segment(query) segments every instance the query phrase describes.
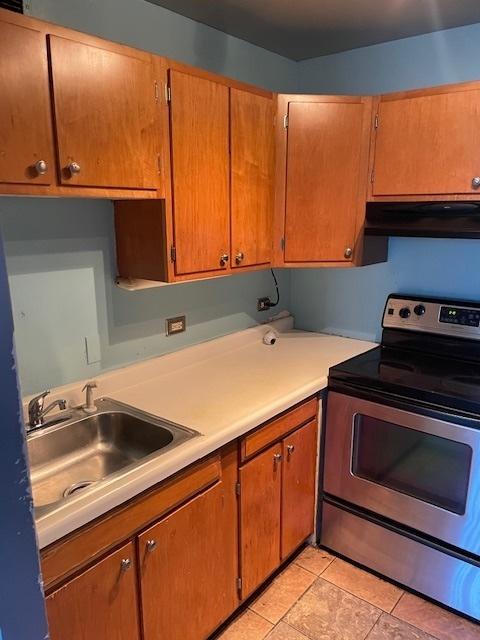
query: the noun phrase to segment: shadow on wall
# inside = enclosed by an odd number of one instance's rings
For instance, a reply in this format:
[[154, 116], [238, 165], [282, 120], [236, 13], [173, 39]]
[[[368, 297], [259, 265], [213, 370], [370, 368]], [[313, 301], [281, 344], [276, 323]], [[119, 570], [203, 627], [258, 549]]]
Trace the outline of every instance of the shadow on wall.
[[[113, 283], [116, 272], [114, 248], [113, 209], [111, 202], [55, 199], [0, 198], [0, 222], [4, 236], [11, 293], [14, 312], [15, 336], [23, 394], [29, 394], [51, 386], [57, 386], [135, 361], [174, 350], [251, 326], [266, 319], [266, 314], [257, 314], [256, 297], [274, 294], [270, 271], [265, 271], [132, 293], [118, 289]], [[165, 336], [165, 319], [180, 314], [187, 315], [187, 332], [169, 338]], [[282, 299], [281, 310], [289, 306], [289, 273], [278, 273]], [[86, 351], [86, 338], [88, 342], [88, 363]]]
[[354, 269], [319, 269], [292, 271], [291, 279], [292, 293], [292, 312], [295, 316], [297, 328], [315, 331], [321, 331], [361, 339], [379, 341], [381, 336], [381, 319], [388, 293], [406, 293], [480, 301], [480, 244], [478, 240], [407, 238], [391, 238], [389, 244], [389, 258], [387, 263]]

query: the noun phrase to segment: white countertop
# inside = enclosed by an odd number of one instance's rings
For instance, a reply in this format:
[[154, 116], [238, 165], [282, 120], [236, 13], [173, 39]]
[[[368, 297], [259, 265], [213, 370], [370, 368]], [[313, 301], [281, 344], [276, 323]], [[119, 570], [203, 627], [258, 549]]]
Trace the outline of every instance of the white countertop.
[[[98, 376], [97, 395], [113, 398], [147, 412], [198, 431], [200, 435], [163, 454], [155, 455], [120, 478], [107, 479], [76, 495], [55, 510], [37, 519], [37, 531], [40, 548], [44, 547], [203, 457], [300, 401], [325, 388], [330, 366], [373, 348], [375, 343], [292, 329], [294, 319], [290, 317], [220, 338]], [[83, 402], [82, 388], [85, 380], [56, 389], [51, 395], [52, 399], [66, 398], [73, 407]], [[275, 345], [265, 345], [261, 338], [271, 326], [280, 333]]]

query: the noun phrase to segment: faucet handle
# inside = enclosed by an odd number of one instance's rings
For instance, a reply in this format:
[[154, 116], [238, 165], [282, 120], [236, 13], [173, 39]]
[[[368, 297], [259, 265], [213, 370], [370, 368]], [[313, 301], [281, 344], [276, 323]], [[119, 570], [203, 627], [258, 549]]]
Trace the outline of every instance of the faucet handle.
[[44, 404], [44, 400], [46, 396], [50, 394], [50, 390], [47, 390], [39, 394], [30, 400], [28, 407], [29, 412], [34, 409], [42, 409]]

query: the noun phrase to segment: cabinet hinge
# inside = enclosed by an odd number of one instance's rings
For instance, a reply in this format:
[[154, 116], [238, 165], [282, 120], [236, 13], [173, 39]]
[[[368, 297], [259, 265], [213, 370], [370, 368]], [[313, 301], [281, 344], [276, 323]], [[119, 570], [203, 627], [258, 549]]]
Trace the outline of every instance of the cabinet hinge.
[[284, 129], [287, 129], [289, 125], [289, 118], [288, 114], [285, 114], [283, 120], [283, 125]]
[[239, 482], [237, 482], [235, 486], [235, 489], [236, 495], [240, 496], [241, 492], [241, 486]]
[[154, 84], [154, 90], [155, 102], [157, 102], [158, 104], [159, 98], [159, 92], [158, 83], [155, 79]]
[[375, 175], [375, 171], [373, 168], [371, 172], [371, 178], [370, 178], [372, 185], [374, 182]]
[[171, 87], [167, 84], [165, 84], [165, 99], [167, 103], [170, 103], [171, 101]]
[[171, 261], [174, 262], [176, 261], [176, 256], [177, 258], [176, 251], [176, 247], [172, 245], [171, 248], [170, 253], [171, 257]]
[[242, 578], [240, 577], [238, 577], [236, 581], [237, 586], [237, 590], [240, 591], [241, 591], [242, 587]]
[[379, 116], [377, 113], [375, 116], [375, 125], [374, 123], [375, 129], [378, 129], [379, 125]]

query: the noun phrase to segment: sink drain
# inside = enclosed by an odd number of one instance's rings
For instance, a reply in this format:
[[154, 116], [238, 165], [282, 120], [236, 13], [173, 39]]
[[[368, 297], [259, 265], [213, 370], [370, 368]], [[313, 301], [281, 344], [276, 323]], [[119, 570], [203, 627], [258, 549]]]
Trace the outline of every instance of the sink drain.
[[76, 492], [89, 486], [93, 484], [95, 482], [93, 481], [81, 481], [71, 485], [64, 490], [63, 495], [65, 498], [70, 496]]

